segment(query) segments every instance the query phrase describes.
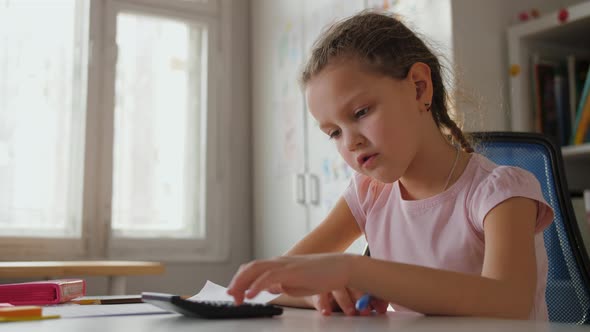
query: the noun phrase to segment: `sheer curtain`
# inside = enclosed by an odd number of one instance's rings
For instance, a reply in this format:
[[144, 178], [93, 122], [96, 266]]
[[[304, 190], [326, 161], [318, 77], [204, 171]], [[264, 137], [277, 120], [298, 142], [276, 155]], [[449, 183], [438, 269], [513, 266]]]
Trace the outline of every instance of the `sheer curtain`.
[[0, 1], [0, 230], [2, 236], [20, 235], [35, 236], [79, 237], [81, 233], [81, 218], [86, 80], [86, 64], [84, 56], [88, 41], [84, 35], [88, 17], [85, 2], [73, 0], [33, 1]]
[[229, 122], [227, 103], [229, 93], [220, 88], [230, 75], [219, 68], [222, 62], [229, 63], [221, 51], [220, 12], [219, 2], [172, 0], [0, 0], [0, 259], [20, 257], [61, 258], [84, 258], [88, 257], [210, 259], [224, 258], [229, 248], [223, 240], [228, 236], [225, 204], [230, 188], [226, 178], [219, 175], [230, 155], [218, 151], [223, 133], [219, 130]]

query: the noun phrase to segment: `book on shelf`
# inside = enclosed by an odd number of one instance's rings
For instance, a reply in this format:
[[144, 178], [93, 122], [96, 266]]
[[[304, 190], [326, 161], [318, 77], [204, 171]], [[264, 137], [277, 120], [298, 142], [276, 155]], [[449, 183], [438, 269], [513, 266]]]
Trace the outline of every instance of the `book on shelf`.
[[580, 144], [590, 141], [590, 98], [588, 97], [590, 88], [590, 58], [571, 55], [566, 57], [547, 56], [535, 53], [531, 59], [533, 113], [535, 130], [553, 138], [562, 146], [573, 144]]
[[572, 132], [572, 135], [570, 143], [576, 145], [581, 144], [588, 141], [587, 133], [590, 125], [590, 69], [588, 69], [585, 78], [585, 82], [582, 90], [580, 99], [577, 106], [576, 116]]
[[590, 98], [587, 98], [584, 106], [582, 110], [579, 122], [577, 122], [577, 128], [575, 132], [573, 145], [577, 145], [585, 143], [583, 142], [588, 142], [588, 135], [590, 124]]
[[[567, 126], [559, 123], [563, 121], [558, 114], [558, 108], [557, 101], [563, 101], [565, 98], [555, 95], [562, 92], [562, 85], [565, 83], [563, 79], [555, 79], [559, 71], [560, 64], [554, 61], [542, 58], [536, 54], [533, 58], [532, 71], [534, 84], [533, 84], [535, 115], [535, 129], [555, 139], [564, 146], [563, 137], [568, 134], [559, 132]], [[569, 113], [566, 120], [569, 120]]]
[[558, 141], [562, 146], [568, 144], [571, 134], [571, 117], [569, 93], [569, 87], [564, 66], [560, 66], [555, 69], [554, 84], [555, 105]]
[[569, 103], [571, 115], [571, 120], [572, 126], [575, 122], [577, 107], [580, 100], [586, 78], [587, 73], [590, 66], [590, 58], [586, 57], [586, 58], [573, 55], [570, 55], [566, 57], [567, 64], [569, 94]]

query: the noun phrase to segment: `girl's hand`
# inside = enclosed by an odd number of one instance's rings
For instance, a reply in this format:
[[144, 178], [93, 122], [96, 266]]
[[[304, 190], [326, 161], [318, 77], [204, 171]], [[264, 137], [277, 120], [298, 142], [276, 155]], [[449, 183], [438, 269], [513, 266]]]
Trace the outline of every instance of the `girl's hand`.
[[[350, 288], [346, 288], [341, 290], [335, 290], [331, 292], [319, 294], [308, 298], [308, 302], [324, 315], [328, 316], [335, 310], [341, 309], [345, 314], [350, 316], [358, 314], [355, 308], [356, 301], [365, 294], [361, 292]], [[380, 314], [381, 314], [386, 312], [389, 304], [388, 302], [377, 298], [372, 298], [368, 307], [364, 310], [358, 313], [363, 316], [370, 315], [371, 311], [375, 311]]]
[[227, 293], [234, 297], [236, 304], [241, 304], [245, 298], [251, 299], [263, 290], [268, 290], [273, 293], [282, 293], [292, 296], [306, 296], [324, 293], [339, 289], [345, 289], [349, 282], [353, 261], [356, 256], [344, 254], [319, 254], [317, 255], [283, 256], [272, 259], [254, 261], [241, 266], [229, 285]]

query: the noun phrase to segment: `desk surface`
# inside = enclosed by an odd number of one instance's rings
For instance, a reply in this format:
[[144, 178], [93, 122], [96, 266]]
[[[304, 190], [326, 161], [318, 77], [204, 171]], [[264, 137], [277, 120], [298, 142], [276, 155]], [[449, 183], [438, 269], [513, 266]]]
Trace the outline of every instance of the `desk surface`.
[[419, 332], [434, 331], [438, 332], [509, 331], [590, 331], [590, 326], [579, 326], [560, 324], [551, 324], [526, 321], [495, 320], [487, 319], [444, 317], [426, 317], [414, 315], [402, 315], [390, 312], [385, 315], [368, 317], [347, 317], [340, 315], [324, 317], [314, 310], [286, 309], [282, 316], [268, 319], [215, 320], [192, 319], [173, 314], [166, 314], [131, 316], [59, 319], [29, 322], [0, 323], [0, 332], [8, 331], [15, 332], [71, 331], [126, 332], [172, 331], [176, 332], [215, 331], [237, 331], [244, 332], [275, 331], [359, 331], [363, 332], [378, 331], [410, 331]]

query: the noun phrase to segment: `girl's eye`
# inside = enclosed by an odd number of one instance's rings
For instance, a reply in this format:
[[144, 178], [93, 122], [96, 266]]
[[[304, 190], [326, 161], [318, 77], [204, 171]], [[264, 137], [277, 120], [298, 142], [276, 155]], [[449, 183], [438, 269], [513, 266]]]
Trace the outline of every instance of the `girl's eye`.
[[367, 114], [368, 110], [368, 108], [364, 108], [362, 109], [358, 110], [360, 111], [355, 112], [354, 117], [357, 118], [357, 119], [362, 117]]
[[333, 131], [328, 134], [330, 139], [333, 139], [338, 137], [340, 133], [340, 131], [339, 130], [335, 130]]

